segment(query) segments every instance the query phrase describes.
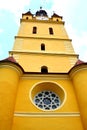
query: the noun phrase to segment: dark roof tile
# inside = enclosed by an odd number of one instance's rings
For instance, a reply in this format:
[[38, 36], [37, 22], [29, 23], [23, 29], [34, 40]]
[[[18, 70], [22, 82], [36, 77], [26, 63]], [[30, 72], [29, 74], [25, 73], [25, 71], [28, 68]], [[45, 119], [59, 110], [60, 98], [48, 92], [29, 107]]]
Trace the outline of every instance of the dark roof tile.
[[51, 16], [53, 17], [57, 17], [62, 18], [62, 16], [60, 16], [55, 13]]
[[29, 11], [23, 14], [24, 15], [29, 15], [33, 16], [33, 14]]
[[75, 64], [75, 66], [81, 64], [85, 63], [85, 62], [80, 60], [79, 58]]
[[17, 63], [13, 56], [11, 56], [7, 58], [2, 60], [3, 61], [10, 61], [16, 63]]

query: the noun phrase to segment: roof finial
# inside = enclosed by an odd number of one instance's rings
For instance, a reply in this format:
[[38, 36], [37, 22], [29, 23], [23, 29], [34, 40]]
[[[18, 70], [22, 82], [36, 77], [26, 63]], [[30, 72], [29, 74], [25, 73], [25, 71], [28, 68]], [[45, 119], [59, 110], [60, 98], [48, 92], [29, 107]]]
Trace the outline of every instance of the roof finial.
[[40, 10], [42, 10], [42, 6], [40, 6]]
[[53, 15], [55, 12], [56, 11], [53, 11]]

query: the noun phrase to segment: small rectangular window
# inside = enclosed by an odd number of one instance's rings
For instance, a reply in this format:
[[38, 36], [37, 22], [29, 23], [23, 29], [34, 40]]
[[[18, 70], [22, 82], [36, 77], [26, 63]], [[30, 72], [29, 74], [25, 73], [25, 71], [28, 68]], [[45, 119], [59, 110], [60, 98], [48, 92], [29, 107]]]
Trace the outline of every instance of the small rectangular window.
[[53, 34], [53, 28], [50, 27], [49, 30], [49, 34]]
[[42, 43], [41, 46], [41, 50], [45, 50], [45, 44]]
[[37, 32], [37, 27], [33, 27], [33, 34], [36, 34]]

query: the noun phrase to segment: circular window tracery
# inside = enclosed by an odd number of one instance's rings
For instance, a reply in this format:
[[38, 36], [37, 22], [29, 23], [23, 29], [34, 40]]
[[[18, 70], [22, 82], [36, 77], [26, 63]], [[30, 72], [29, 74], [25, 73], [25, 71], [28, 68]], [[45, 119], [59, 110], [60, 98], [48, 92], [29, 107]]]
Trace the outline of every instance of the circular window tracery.
[[46, 90], [48, 91], [44, 90], [46, 91], [42, 91], [36, 94], [34, 98], [34, 101], [35, 105], [42, 109], [47, 110], [52, 110], [53, 108], [53, 110], [59, 107], [61, 103], [60, 99], [58, 95], [51, 91]]

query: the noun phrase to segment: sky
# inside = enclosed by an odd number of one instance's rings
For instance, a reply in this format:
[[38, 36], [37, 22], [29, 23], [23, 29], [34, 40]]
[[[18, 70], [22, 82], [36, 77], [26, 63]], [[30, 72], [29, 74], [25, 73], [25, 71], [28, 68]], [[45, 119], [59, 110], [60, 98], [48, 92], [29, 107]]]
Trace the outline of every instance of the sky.
[[54, 12], [57, 14], [61, 16], [63, 16], [63, 21], [65, 21], [65, 27], [67, 32], [70, 39], [72, 39], [72, 44], [77, 55], [78, 53], [79, 55], [79, 59], [83, 61], [87, 62], [87, 25], [87, 0], [49, 0], [2, 0], [1, 2], [0, 3], [0, 60], [7, 58], [9, 55], [9, 53], [8, 52], [13, 49], [12, 48], [14, 43], [14, 37], [17, 35], [18, 29], [20, 25], [20, 19], [22, 15], [22, 13], [26, 13], [30, 9], [32, 13], [34, 13], [38, 10], [39, 10], [42, 5], [42, 8], [48, 12], [49, 18]]

